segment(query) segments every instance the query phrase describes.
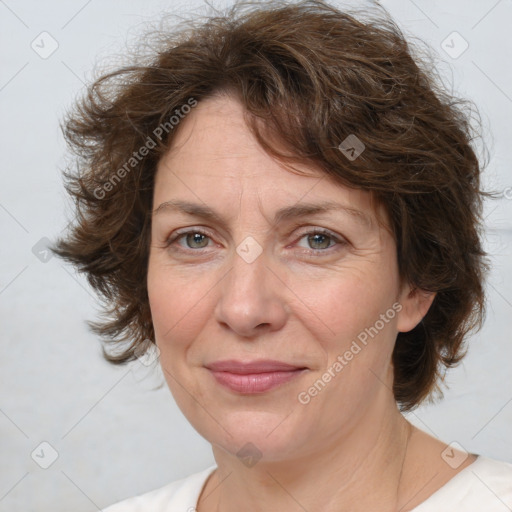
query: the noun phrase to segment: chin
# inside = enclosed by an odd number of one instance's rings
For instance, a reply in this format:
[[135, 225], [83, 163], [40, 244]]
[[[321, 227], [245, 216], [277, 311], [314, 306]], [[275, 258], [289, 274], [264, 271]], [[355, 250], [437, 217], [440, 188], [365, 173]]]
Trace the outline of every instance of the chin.
[[307, 442], [309, 436], [305, 435], [303, 426], [299, 429], [293, 414], [288, 416], [289, 412], [272, 413], [261, 411], [248, 410], [244, 411], [235, 411], [222, 415], [223, 420], [221, 426], [210, 420], [207, 425], [194, 425], [199, 433], [214, 446], [237, 457], [244, 463], [244, 459], [272, 462], [289, 459], [291, 455], [295, 455]]

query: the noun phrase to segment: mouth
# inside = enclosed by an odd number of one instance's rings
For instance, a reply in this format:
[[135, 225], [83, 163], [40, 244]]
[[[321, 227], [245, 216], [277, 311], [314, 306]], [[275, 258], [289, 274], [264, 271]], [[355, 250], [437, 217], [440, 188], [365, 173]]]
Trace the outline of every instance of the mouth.
[[252, 394], [263, 393], [287, 383], [296, 378], [307, 370], [307, 367], [293, 365], [279, 361], [271, 360], [263, 360], [246, 362], [242, 362], [234, 360], [226, 360], [212, 363], [206, 366], [217, 382], [233, 391], [244, 394]]

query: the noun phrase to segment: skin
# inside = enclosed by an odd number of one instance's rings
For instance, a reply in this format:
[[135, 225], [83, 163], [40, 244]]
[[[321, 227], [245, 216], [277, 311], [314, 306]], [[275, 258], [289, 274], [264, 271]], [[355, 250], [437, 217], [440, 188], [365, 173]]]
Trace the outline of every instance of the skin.
[[[435, 295], [400, 285], [395, 243], [391, 234], [378, 223], [370, 193], [343, 187], [309, 165], [296, 166], [306, 175], [294, 173], [263, 151], [243, 121], [243, 108], [234, 97], [225, 94], [203, 100], [182, 120], [170, 151], [162, 157], [156, 172], [148, 278], [148, 293], [162, 369], [177, 404], [195, 429], [211, 443], [218, 468], [203, 488], [197, 511], [329, 511], [411, 510], [472, 461], [472, 455], [457, 469], [450, 468], [440, 456], [446, 445], [410, 425], [398, 411], [392, 392], [393, 374], [391, 357], [397, 333], [412, 330], [427, 312]], [[205, 365], [223, 359], [274, 359], [308, 368], [302, 374], [276, 389], [254, 395], [238, 393], [219, 385]], [[359, 334], [377, 322], [397, 302], [402, 308], [365, 345], [307, 405], [298, 400], [299, 393], [306, 391], [347, 351]], [[337, 211], [272, 222], [278, 208], [329, 200], [362, 211], [370, 217], [370, 223], [360, 222], [356, 216]], [[177, 199], [209, 207], [225, 220], [205, 219], [159, 205]], [[250, 235], [263, 251], [250, 264], [235, 251]], [[250, 468], [236, 455], [248, 442], [260, 459]], [[317, 239], [307, 234], [323, 227], [332, 235]], [[174, 238], [184, 228], [207, 235]]]

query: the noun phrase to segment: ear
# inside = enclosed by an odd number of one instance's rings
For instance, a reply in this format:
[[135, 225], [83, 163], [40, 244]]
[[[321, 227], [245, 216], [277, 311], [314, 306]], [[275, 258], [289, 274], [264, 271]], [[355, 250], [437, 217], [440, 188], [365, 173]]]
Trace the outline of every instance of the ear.
[[399, 332], [408, 332], [418, 325], [428, 311], [435, 297], [436, 292], [430, 292], [411, 287], [410, 285], [405, 286], [400, 295], [398, 300], [402, 307], [397, 316], [397, 328]]

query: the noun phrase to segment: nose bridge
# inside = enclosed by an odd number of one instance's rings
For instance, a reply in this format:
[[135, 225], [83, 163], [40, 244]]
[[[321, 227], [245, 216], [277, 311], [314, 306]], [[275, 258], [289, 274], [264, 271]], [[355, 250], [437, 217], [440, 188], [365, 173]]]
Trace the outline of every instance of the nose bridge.
[[[269, 240], [269, 224], [263, 213], [264, 209], [261, 203], [261, 194], [255, 193], [257, 189], [251, 181], [251, 188], [247, 190], [243, 189], [240, 194], [239, 209], [237, 220], [238, 224], [234, 235], [237, 242], [231, 263], [232, 267], [229, 279], [234, 288], [230, 292], [239, 293], [245, 300], [252, 299], [257, 300], [257, 297], [267, 292], [265, 287], [268, 283], [268, 279], [265, 274], [269, 272], [267, 259], [268, 251], [264, 251], [264, 246]], [[251, 297], [246, 295], [252, 291], [256, 292]]]
[[240, 242], [233, 253], [229, 272], [221, 284], [221, 294], [216, 310], [217, 320], [228, 326], [239, 334], [246, 336], [253, 336], [255, 328], [263, 325], [272, 330], [280, 328], [286, 320], [286, 311], [278, 280], [271, 269], [268, 254], [254, 237], [248, 236]]
[[226, 284], [227, 286], [224, 292], [230, 295], [241, 305], [245, 304], [254, 306], [266, 297], [269, 298], [271, 285], [268, 274], [270, 271], [268, 267], [267, 255], [264, 254], [263, 247], [251, 236], [247, 236], [242, 242], [237, 245], [231, 261], [231, 267]]

